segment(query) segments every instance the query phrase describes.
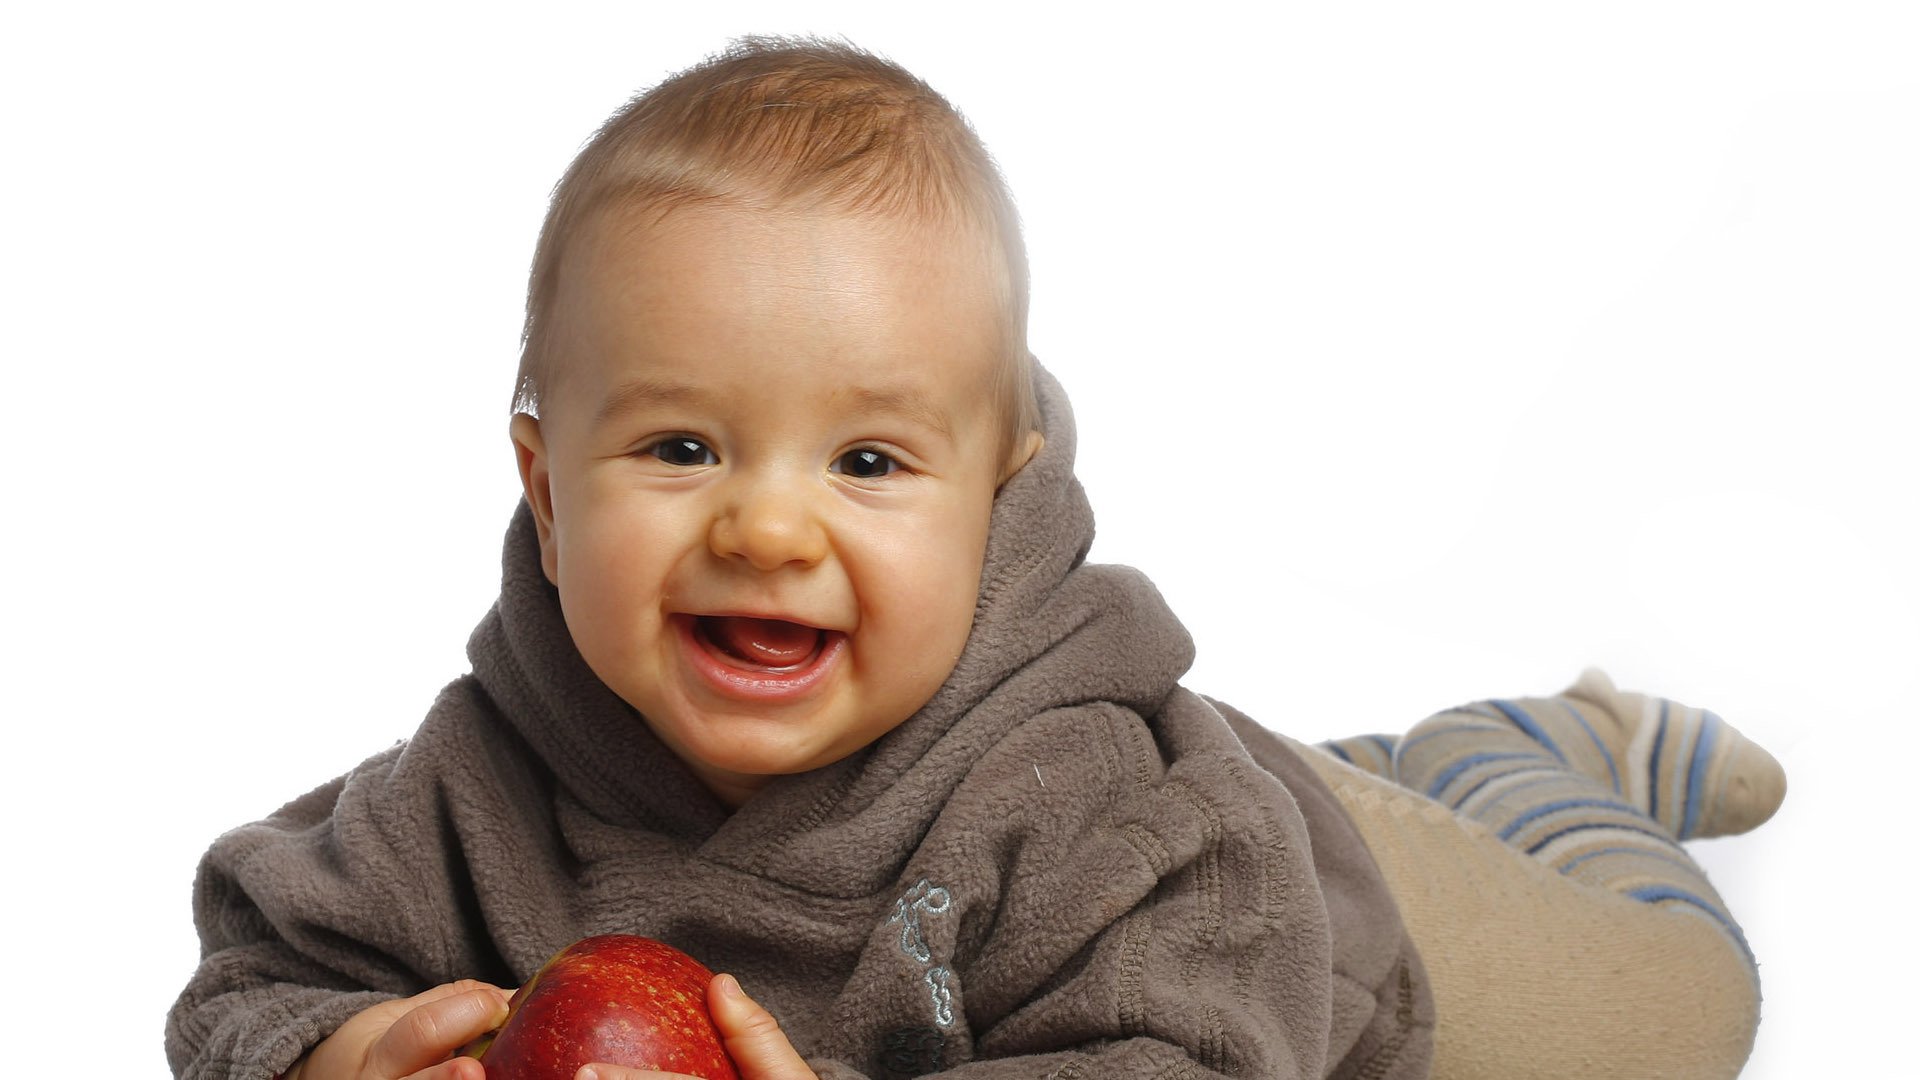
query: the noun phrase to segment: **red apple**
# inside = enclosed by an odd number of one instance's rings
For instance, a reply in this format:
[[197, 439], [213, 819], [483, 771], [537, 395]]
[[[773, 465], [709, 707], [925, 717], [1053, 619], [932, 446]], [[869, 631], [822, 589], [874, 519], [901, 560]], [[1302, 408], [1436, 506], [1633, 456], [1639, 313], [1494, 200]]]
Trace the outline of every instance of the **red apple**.
[[586, 938], [559, 952], [511, 997], [506, 1023], [493, 1036], [468, 1050], [482, 1061], [489, 1080], [571, 1080], [581, 1065], [597, 1062], [680, 1073], [712, 1080], [740, 1080], [706, 1007], [706, 993], [714, 974], [688, 955], [662, 942], [631, 935], [614, 934]]

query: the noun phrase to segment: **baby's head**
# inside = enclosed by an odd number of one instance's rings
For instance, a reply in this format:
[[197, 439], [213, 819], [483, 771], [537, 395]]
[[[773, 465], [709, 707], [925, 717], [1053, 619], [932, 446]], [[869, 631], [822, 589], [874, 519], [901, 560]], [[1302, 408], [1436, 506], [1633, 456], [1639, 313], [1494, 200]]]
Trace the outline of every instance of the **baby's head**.
[[589, 665], [719, 797], [737, 806], [771, 776], [819, 768], [859, 750], [916, 712], [949, 675], [971, 628], [994, 493], [1040, 446], [1025, 332], [1026, 274], [1016, 216], [995, 168], [964, 121], [938, 96], [901, 69], [843, 46], [751, 41], [644, 94], [607, 123], [561, 180], [537, 249], [512, 432], [548, 578], [556, 585], [570, 633]]
[[838, 215], [919, 230], [925, 242], [984, 244], [991, 262], [1000, 342], [993, 390], [1003, 447], [1012, 458], [1038, 423], [1026, 337], [1028, 290], [1026, 257], [1016, 210], [996, 167], [970, 126], [943, 98], [902, 68], [843, 44], [751, 38], [644, 93], [610, 118], [575, 160], [555, 190], [534, 260], [513, 412], [536, 415], [567, 376], [563, 320], [557, 316], [562, 284], [581, 245], [687, 206]]

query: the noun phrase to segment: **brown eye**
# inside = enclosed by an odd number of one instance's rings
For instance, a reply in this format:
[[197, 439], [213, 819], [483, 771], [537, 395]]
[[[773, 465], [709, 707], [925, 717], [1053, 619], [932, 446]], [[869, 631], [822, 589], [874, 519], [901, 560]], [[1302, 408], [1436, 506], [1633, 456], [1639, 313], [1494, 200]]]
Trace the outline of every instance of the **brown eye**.
[[841, 455], [833, 464], [833, 471], [857, 478], [867, 479], [883, 477], [898, 469], [898, 463], [885, 453], [870, 448], [851, 450]]
[[689, 437], [675, 436], [657, 442], [649, 449], [653, 456], [668, 464], [687, 467], [717, 464], [717, 458], [703, 442]]

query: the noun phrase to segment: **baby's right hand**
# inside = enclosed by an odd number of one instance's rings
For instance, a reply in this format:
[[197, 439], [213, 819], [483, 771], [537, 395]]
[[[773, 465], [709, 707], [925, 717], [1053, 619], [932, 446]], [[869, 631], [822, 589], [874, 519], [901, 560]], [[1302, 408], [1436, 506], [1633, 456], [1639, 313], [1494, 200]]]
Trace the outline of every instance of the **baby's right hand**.
[[477, 1058], [449, 1058], [463, 1046], [505, 1022], [508, 994], [493, 985], [469, 979], [438, 986], [412, 997], [381, 1003], [353, 1016], [300, 1060], [282, 1080], [484, 1080], [484, 1071]]

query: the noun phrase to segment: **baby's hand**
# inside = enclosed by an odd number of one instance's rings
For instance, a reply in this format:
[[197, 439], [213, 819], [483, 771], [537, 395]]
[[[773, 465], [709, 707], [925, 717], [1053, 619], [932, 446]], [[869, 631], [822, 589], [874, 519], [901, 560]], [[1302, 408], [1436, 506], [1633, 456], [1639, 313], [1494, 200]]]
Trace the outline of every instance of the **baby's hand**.
[[[817, 1080], [816, 1074], [793, 1049], [773, 1016], [746, 995], [732, 975], [716, 975], [708, 989], [708, 1006], [728, 1052], [744, 1080]], [[611, 1065], [595, 1064], [582, 1067], [575, 1080], [661, 1080], [679, 1075]]]
[[413, 997], [381, 1003], [352, 1017], [296, 1064], [283, 1080], [485, 1080], [484, 1069], [475, 1058], [449, 1056], [471, 1041], [503, 1024], [507, 1014], [507, 993], [497, 987], [470, 979], [438, 986]]

